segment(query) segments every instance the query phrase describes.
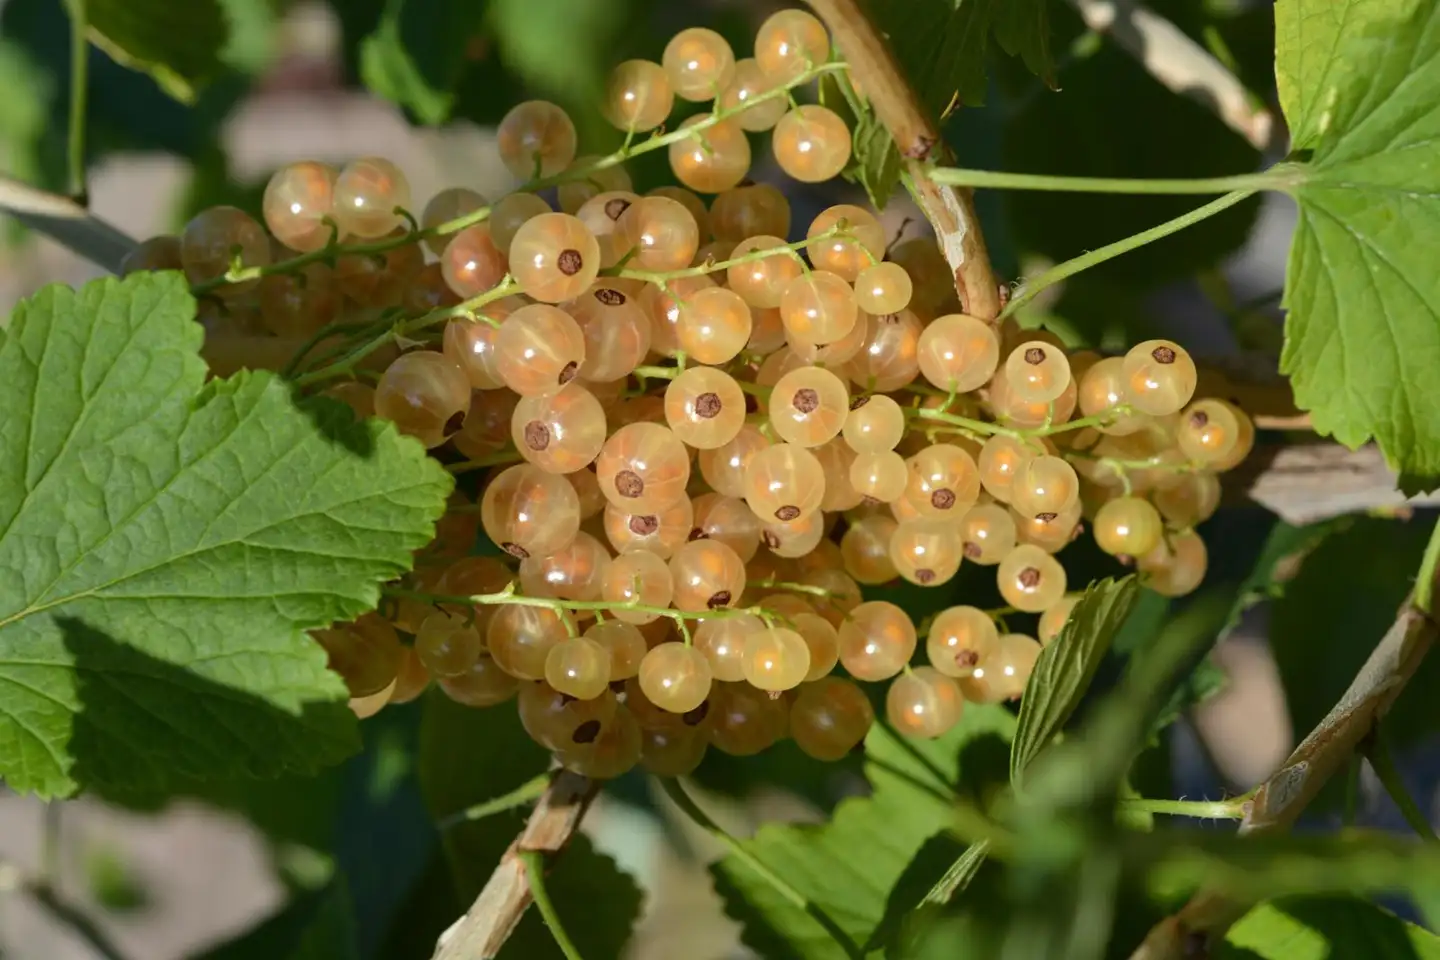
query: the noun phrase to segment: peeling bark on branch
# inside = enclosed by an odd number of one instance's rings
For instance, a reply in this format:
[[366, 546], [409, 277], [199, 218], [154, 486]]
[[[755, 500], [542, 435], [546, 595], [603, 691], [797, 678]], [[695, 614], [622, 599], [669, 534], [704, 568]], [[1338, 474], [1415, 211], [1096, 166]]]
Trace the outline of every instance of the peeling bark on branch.
[[557, 775], [529, 818], [525, 827], [505, 853], [496, 869], [467, 913], [441, 936], [433, 960], [487, 960], [496, 956], [533, 900], [524, 860], [519, 854], [527, 850], [549, 855], [560, 853], [578, 829], [585, 812], [599, 790], [599, 782], [562, 770]]

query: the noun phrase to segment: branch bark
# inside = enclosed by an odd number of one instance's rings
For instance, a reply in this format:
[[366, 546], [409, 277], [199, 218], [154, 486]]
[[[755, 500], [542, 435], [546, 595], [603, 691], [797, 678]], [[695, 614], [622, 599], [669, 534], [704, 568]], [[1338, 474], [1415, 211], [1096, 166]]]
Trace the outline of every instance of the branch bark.
[[0, 177], [0, 211], [12, 215], [24, 225], [55, 240], [63, 246], [110, 272], [118, 274], [122, 260], [137, 245], [135, 240], [105, 221], [93, 215], [83, 206], [71, 198], [48, 192], [7, 177]]
[[1133, 0], [1068, 0], [1090, 29], [1109, 37], [1141, 64], [1154, 77], [1172, 91], [1195, 100], [1214, 112], [1221, 120], [1261, 151], [1270, 147], [1276, 132], [1274, 117], [1268, 110], [1254, 105], [1249, 93], [1229, 69], [1172, 23]]
[[903, 75], [892, 51], [855, 0], [808, 0], [826, 24], [851, 71], [865, 91], [877, 115], [895, 140], [916, 196], [935, 232], [937, 241], [952, 270], [962, 311], [988, 321], [996, 320], [1002, 307], [1000, 285], [992, 268], [970, 189], [934, 184], [927, 171], [932, 163], [948, 164], [954, 161], [936, 125]]
[[496, 956], [533, 900], [524, 853], [531, 852], [548, 856], [561, 852], [579, 827], [584, 814], [599, 790], [600, 783], [562, 769], [540, 800], [524, 828], [503, 856], [498, 866], [467, 913], [441, 936], [433, 960], [487, 960]]
[[[1440, 635], [1440, 626], [1423, 607], [1433, 595], [1436, 579], [1434, 567], [1435, 544], [1433, 540], [1420, 575], [1431, 583], [1429, 591], [1419, 586], [1339, 702], [1295, 750], [1282, 767], [1261, 786], [1246, 805], [1239, 831], [1243, 836], [1286, 832], [1329, 779], [1343, 768], [1396, 700]], [[1195, 895], [1180, 912], [1156, 925], [1130, 960], [1177, 960], [1210, 955], [1212, 948], [1252, 904], [1233, 901], [1221, 890], [1205, 890]]]
[[1440, 505], [1440, 492], [1408, 498], [1398, 487], [1398, 479], [1376, 447], [1368, 446], [1352, 451], [1332, 441], [1256, 448], [1244, 464], [1223, 477], [1228, 493], [1253, 500], [1291, 524], [1303, 525], [1346, 514], [1403, 507]]

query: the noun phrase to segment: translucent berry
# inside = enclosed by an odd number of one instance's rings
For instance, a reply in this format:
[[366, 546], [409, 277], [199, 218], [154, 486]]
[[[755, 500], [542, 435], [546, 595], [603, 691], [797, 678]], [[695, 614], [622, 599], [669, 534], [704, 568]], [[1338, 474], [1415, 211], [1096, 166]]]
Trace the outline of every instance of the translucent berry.
[[1165, 416], [1181, 409], [1190, 401], [1196, 386], [1197, 374], [1193, 360], [1184, 349], [1171, 341], [1161, 340], [1149, 340], [1136, 345], [1125, 355], [1122, 368], [1126, 395], [1131, 406], [1140, 412], [1154, 416]]
[[746, 680], [759, 689], [770, 691], [790, 690], [804, 680], [809, 668], [809, 649], [803, 637], [796, 631], [783, 627], [770, 627], [747, 636], [742, 661]]
[[869, 700], [859, 686], [849, 680], [837, 677], [824, 677], [813, 682], [802, 684], [790, 712], [790, 732], [798, 747], [806, 754], [821, 761], [832, 762], [842, 759], [861, 744], [874, 721], [874, 712]]
[[621, 62], [611, 73], [602, 107], [605, 118], [614, 126], [623, 131], [645, 132], [663, 124], [672, 109], [674, 94], [667, 73], [661, 65], [650, 61], [634, 59]]
[[638, 625], [654, 622], [659, 615], [651, 612], [623, 609], [623, 605], [630, 604], [660, 608], [669, 607], [673, 594], [673, 579], [666, 561], [654, 553], [641, 550], [621, 554], [613, 559], [606, 573], [602, 593], [605, 602], [617, 605], [610, 611], [620, 621]]
[[665, 197], [642, 197], [631, 203], [616, 223], [617, 236], [616, 249], [622, 256], [633, 250], [630, 261], [637, 269], [660, 272], [679, 269], [689, 265], [700, 245], [698, 224], [688, 210], [678, 201]]
[[608, 659], [609, 680], [614, 681], [629, 679], [638, 673], [639, 665], [648, 648], [643, 635], [635, 625], [616, 619], [606, 619], [590, 626], [584, 633], [584, 637], [596, 644], [604, 651]]
[[712, 30], [697, 27], [682, 30], [671, 39], [665, 49], [662, 60], [665, 72], [676, 95], [684, 99], [697, 102], [716, 99], [733, 78], [735, 70], [735, 58], [729, 43], [719, 34]]
[[695, 629], [693, 635], [693, 645], [708, 659], [714, 680], [726, 682], [736, 682], [745, 679], [744, 652], [747, 638], [764, 630], [764, 624], [759, 618], [749, 614], [703, 620]]
[[790, 443], [782, 443], [760, 449], [754, 454], [745, 470], [744, 495], [752, 510], [763, 518], [789, 523], [801, 519], [818, 509], [824, 495], [824, 471], [816, 457], [806, 449]]
[[351, 697], [365, 697], [378, 693], [393, 683], [398, 675], [401, 658], [401, 646], [394, 628], [373, 614], [352, 623], [312, 632], [313, 636], [326, 651], [328, 668], [343, 678]]
[[668, 560], [679, 547], [688, 540], [693, 527], [694, 516], [692, 500], [682, 497], [671, 505], [653, 513], [628, 513], [607, 502], [605, 508], [604, 523], [607, 536], [616, 551], [622, 553], [637, 550], [644, 550]]
[[839, 661], [856, 680], [875, 682], [895, 676], [909, 661], [914, 652], [917, 640], [914, 625], [904, 610], [887, 601], [870, 601], [853, 608], [839, 627]]
[[777, 162], [787, 175], [802, 182], [822, 182], [838, 175], [850, 159], [851, 139], [849, 130], [839, 116], [825, 107], [811, 104], [793, 108], [778, 121], [772, 134], [772, 148]]
[[1245, 415], [1222, 400], [1205, 399], [1194, 402], [1181, 413], [1175, 439], [1182, 453], [1192, 461], [1206, 465], [1212, 465], [1228, 457], [1240, 443], [1242, 435], [1241, 418]]
[[695, 709], [710, 695], [712, 677], [709, 662], [704, 655], [692, 647], [677, 643], [663, 643], [650, 650], [641, 662], [638, 678], [641, 689], [656, 706], [672, 713], [683, 714]]
[[744, 424], [732, 440], [715, 449], [702, 449], [698, 457], [698, 461], [703, 479], [715, 491], [726, 495], [743, 499], [747, 496], [746, 475], [750, 464], [757, 453], [772, 444], [754, 425]]
[[1046, 550], [1031, 544], [1023, 544], [1016, 547], [1002, 560], [997, 569], [997, 580], [1001, 594], [1008, 604], [1024, 612], [1039, 613], [1053, 604], [1066, 592], [1066, 574], [1064, 569]]
[[879, 514], [874, 514], [863, 518], [849, 526], [842, 537], [840, 545], [846, 572], [861, 584], [874, 585], [885, 583], [898, 575], [898, 571], [889, 557], [889, 541], [898, 525], [892, 518]]
[[963, 712], [964, 702], [959, 688], [953, 679], [930, 667], [920, 666], [896, 678], [887, 692], [886, 703], [887, 720], [903, 735], [920, 738], [935, 738], [950, 730], [959, 720]]
[[997, 565], [1015, 546], [1017, 538], [1016, 524], [1009, 511], [1003, 507], [992, 503], [975, 505], [961, 518], [958, 531], [965, 560], [983, 565]]
[[1132, 434], [1145, 427], [1147, 417], [1135, 414], [1116, 416], [1116, 408], [1127, 402], [1123, 357], [1102, 358], [1091, 365], [1079, 379], [1077, 400], [1082, 415], [1086, 417], [1107, 416], [1112, 418], [1110, 422], [1096, 428], [1102, 433], [1114, 436], [1122, 436]]
[[550, 649], [545, 661], [545, 681], [558, 691], [581, 700], [592, 700], [607, 690], [610, 679], [610, 655], [606, 648], [586, 637], [573, 637], [562, 641]]
[[633, 194], [633, 182], [623, 166], [612, 163], [607, 158], [594, 155], [582, 155], [575, 158], [565, 172], [563, 181], [556, 187], [558, 204], [562, 212], [574, 215], [589, 201], [598, 195], [622, 192]]
[[904, 496], [910, 479], [909, 471], [903, 458], [892, 450], [875, 453], [858, 454], [852, 463], [849, 472], [849, 482], [863, 496], [882, 503], [892, 503]]
[[896, 390], [911, 383], [920, 371], [918, 349], [922, 326], [917, 316], [907, 308], [895, 314], [872, 317], [869, 323], [866, 340], [859, 351], [846, 366], [846, 372], [852, 382], [863, 389], [881, 393]]
[[[751, 148], [743, 130], [733, 120], [723, 120], [694, 131], [691, 135], [670, 144], [668, 155], [672, 171], [681, 184], [700, 193], [719, 193], [739, 185], [751, 163]], [[686, 129], [709, 119], [703, 115], [697, 115], [682, 122], [681, 128]]]
[[514, 677], [502, 670], [490, 655], [486, 654], [477, 658], [465, 673], [454, 677], [437, 677], [437, 684], [450, 699], [463, 705], [475, 707], [492, 706], [506, 701], [515, 696], [520, 687], [520, 682]]
[[376, 415], [394, 421], [401, 432], [415, 437], [430, 448], [437, 446], [458, 430], [469, 407], [471, 383], [457, 362], [442, 354], [431, 351], [416, 351], [399, 357], [388, 367], [377, 385], [374, 399]]
[[124, 256], [121, 261], [119, 275], [124, 276], [141, 271], [182, 270], [181, 243], [179, 236], [161, 235], [144, 240]]
[[1163, 517], [1172, 525], [1179, 528], [1193, 527], [1213, 516], [1219, 504], [1221, 493], [1220, 482], [1214, 474], [1201, 472], [1182, 476], [1173, 485], [1154, 491], [1154, 503]]
[[782, 192], [772, 185], [760, 183], [739, 186], [718, 195], [712, 203], [710, 213], [712, 230], [716, 238], [738, 243], [748, 238], [763, 236], [785, 237], [789, 233], [791, 218], [790, 204]]
[[546, 660], [551, 649], [574, 634], [574, 624], [570, 614], [546, 608], [505, 604], [492, 618], [487, 629], [487, 646], [497, 665], [511, 675], [523, 680], [539, 680], [544, 678]]
[[723, 287], [714, 286], [699, 290], [684, 299], [679, 306], [679, 315], [675, 329], [680, 348], [700, 363], [716, 365], [725, 363], [732, 359], [744, 348], [750, 337], [752, 321], [749, 307], [737, 293]]
[[890, 545], [890, 557], [900, 575], [910, 582], [927, 587], [939, 586], [951, 580], [958, 570], [962, 560], [962, 551], [953, 523], [923, 518], [901, 522], [892, 535]]
[[1040, 455], [1032, 458], [1020, 466], [1010, 488], [1010, 504], [1022, 515], [1040, 518], [1047, 514], [1060, 514], [1075, 504], [1079, 496], [1079, 482], [1074, 469], [1062, 458], [1049, 455]]
[[531, 596], [551, 597], [580, 602], [589, 602], [599, 599], [611, 559], [609, 553], [601, 542], [582, 530], [564, 547], [544, 557], [531, 557], [521, 561], [519, 573], [522, 592]]
[[837, 275], [823, 270], [813, 270], [798, 277], [788, 283], [782, 294], [780, 306], [781, 318], [789, 336], [813, 343], [822, 344], [841, 339], [852, 330], [859, 316], [853, 292], [849, 285]]
[[1144, 499], [1128, 496], [1112, 500], [1103, 505], [1095, 516], [1093, 528], [1097, 545], [1106, 553], [1117, 556], [1136, 557], [1144, 556], [1154, 549], [1160, 541], [1163, 531], [1163, 522], [1156, 508]]
[[690, 472], [689, 456], [683, 443], [668, 428], [652, 423], [631, 423], [615, 431], [605, 443], [596, 462], [597, 475], [606, 498], [618, 508], [629, 513], [652, 512], [666, 508], [683, 497]]
[[745, 131], [759, 132], [771, 129], [786, 111], [787, 103], [783, 96], [773, 96], [763, 100], [756, 99], [776, 88], [776, 81], [763, 72], [754, 58], [744, 58], [736, 62], [734, 74], [719, 96], [717, 105], [719, 109], [727, 112], [734, 111], [733, 118]]
[[[180, 258], [187, 279], [192, 285], [220, 279], [235, 266], [242, 268], [263, 267], [271, 262], [270, 241], [263, 227], [247, 214], [235, 207], [217, 206], [202, 211], [187, 223], [180, 237]], [[227, 284], [216, 289], [216, 295], [229, 299], [254, 288], [258, 281], [249, 280], [238, 283]]]
[[494, 389], [472, 391], [469, 411], [459, 432], [450, 439], [458, 451], [467, 457], [478, 458], [497, 451], [504, 447], [508, 440], [511, 416], [518, 401], [518, 396], [509, 390]]
[[967, 700], [977, 703], [996, 703], [1021, 697], [1042, 647], [1034, 638], [1023, 634], [1005, 634], [999, 636], [994, 646], [973, 670], [972, 675], [959, 681], [962, 692]]
[[[433, 196], [424, 209], [420, 219], [422, 229], [430, 230], [459, 218], [468, 216], [487, 206], [488, 200], [477, 191], [464, 187], [450, 187], [442, 190]], [[422, 238], [421, 245], [431, 253], [439, 256], [454, 235], [450, 234]]]
[[674, 586], [673, 605], [680, 610], [698, 612], [732, 606], [738, 601], [746, 582], [745, 564], [730, 546], [717, 541], [702, 539], [688, 542], [676, 550], [669, 563]]
[[606, 422], [604, 410], [598, 400], [582, 386], [572, 382], [551, 393], [522, 397], [512, 416], [511, 436], [515, 447], [526, 460], [548, 472], [566, 474], [582, 469], [596, 458], [606, 439]]
[[506, 270], [506, 258], [491, 240], [491, 227], [483, 222], [460, 231], [452, 236], [441, 254], [441, 269], [447, 285], [457, 296], [467, 300], [493, 288], [503, 280]]
[[785, 735], [788, 724], [788, 705], [783, 698], [777, 699], [748, 683], [715, 683], [711, 697], [707, 735], [712, 745], [731, 756], [747, 756], [757, 754], [777, 742]]
[[560, 550], [575, 538], [579, 527], [579, 503], [573, 487], [564, 476], [547, 473], [527, 463], [507, 468], [487, 485], [481, 503], [481, 517], [484, 530], [491, 541], [513, 556], [523, 559], [533, 556], [547, 556]]
[[1177, 597], [1192, 593], [1203, 581], [1208, 564], [1208, 554], [1203, 540], [1193, 530], [1166, 536], [1147, 554], [1139, 558], [1137, 566], [1145, 576], [1145, 585], [1163, 596]]
[[1071, 383], [1071, 371], [1066, 357], [1061, 349], [1045, 341], [1033, 340], [1022, 343], [1011, 352], [1006, 362], [1004, 372], [1012, 396], [1026, 403], [1048, 403], [1058, 398]]
[[[787, 249], [772, 255], [736, 264], [728, 268], [726, 277], [729, 287], [754, 308], [775, 308], [780, 306], [783, 293], [789, 283], [801, 275], [801, 265]], [[785, 247], [785, 241], [779, 237], [767, 235], [754, 235], [739, 242], [732, 252], [731, 257], [737, 259], [759, 251]]]
[[495, 336], [496, 368], [507, 387], [523, 396], [533, 396], [556, 391], [575, 378], [586, 357], [585, 337], [579, 326], [568, 313], [547, 304], [533, 304], [518, 309], [505, 320]]
[[509, 272], [529, 297], [545, 303], [557, 303], [580, 296], [596, 278], [600, 265], [599, 245], [593, 234], [576, 217], [561, 213], [543, 213], [526, 221], [516, 232], [509, 248]]
[[430, 674], [436, 677], [453, 677], [466, 673], [484, 650], [484, 643], [474, 624], [467, 616], [442, 610], [431, 613], [422, 623], [415, 637], [414, 650]]
[[719, 370], [698, 366], [688, 368], [672, 381], [665, 391], [665, 417], [672, 431], [686, 444], [697, 449], [716, 449], [732, 441], [744, 425], [746, 412], [745, 397], [740, 387], [730, 375]]
[[693, 524], [689, 539], [710, 539], [723, 543], [733, 549], [742, 560], [748, 563], [758, 550], [761, 532], [761, 522], [743, 500], [716, 493], [707, 493], [693, 500], [694, 511]]
[[876, 453], [893, 450], [903, 436], [905, 429], [905, 418], [901, 407], [890, 397], [882, 395], [862, 396], [853, 399], [843, 427], [845, 441], [856, 453]]
[[508, 257], [514, 237], [521, 227], [534, 217], [553, 212], [546, 200], [533, 193], [517, 192], [503, 197], [493, 205], [490, 216], [486, 221], [490, 226], [492, 240], [498, 249]]
[[802, 367], [782, 376], [771, 391], [768, 409], [771, 425], [782, 440], [807, 448], [824, 444], [838, 435], [849, 413], [849, 396], [844, 382], [832, 372], [819, 367]]
[[1013, 485], [1022, 468], [1042, 452], [1028, 443], [1009, 436], [997, 434], [987, 439], [982, 447], [977, 463], [984, 490], [997, 500], [1007, 503], [1011, 501]]
[[262, 203], [263, 220], [274, 237], [288, 248], [303, 253], [321, 249], [329, 242], [334, 231], [324, 219], [334, 215], [334, 189], [338, 173], [331, 165], [312, 161], [302, 161], [283, 166], [273, 174], [267, 184]]
[[503, 163], [513, 176], [521, 180], [553, 176], [565, 170], [575, 158], [577, 146], [576, 130], [568, 114], [556, 104], [538, 99], [519, 103], [507, 112], [497, 128], [498, 152]]
[[[875, 215], [862, 207], [848, 204], [840, 204], [828, 208], [815, 217], [805, 235], [811, 243], [805, 250], [815, 267], [835, 274], [850, 283], [855, 282], [862, 272], [876, 264], [883, 257], [885, 246], [884, 231]], [[906, 305], [901, 303], [895, 310], [868, 311], [874, 313], [895, 312]], [[841, 230], [837, 235], [819, 239], [833, 230]]]
[[998, 643], [998, 633], [994, 622], [988, 614], [972, 606], [953, 606], [936, 615], [927, 634], [926, 652], [929, 663], [942, 674], [956, 678], [968, 678], [993, 651]]
[[757, 33], [755, 44], [756, 61], [762, 71], [776, 82], [783, 83], [795, 80], [809, 69], [826, 61], [829, 54], [830, 40], [825, 28], [818, 18], [805, 11], [797, 9], [787, 9], [776, 12], [766, 19]]
[[614, 721], [619, 709], [614, 693], [606, 689], [593, 698], [578, 698], [555, 688], [547, 682], [526, 683], [521, 689], [518, 700], [518, 713], [526, 733], [538, 743], [550, 750], [591, 743], [597, 739], [601, 727]]
[[938, 318], [927, 326], [919, 337], [918, 360], [921, 374], [938, 389], [960, 393], [973, 391], [988, 382], [996, 370], [999, 359], [999, 339], [991, 326], [983, 321], [965, 314], [950, 314]]

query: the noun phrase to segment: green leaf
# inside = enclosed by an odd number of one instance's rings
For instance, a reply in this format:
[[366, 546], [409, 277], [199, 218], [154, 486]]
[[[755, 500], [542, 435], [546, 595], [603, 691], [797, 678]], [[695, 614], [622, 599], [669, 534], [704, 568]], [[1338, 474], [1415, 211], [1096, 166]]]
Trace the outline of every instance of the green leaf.
[[850, 174], [866, 191], [873, 205], [882, 210], [899, 185], [901, 173], [901, 160], [897, 146], [884, 125], [869, 110], [855, 122], [852, 138], [853, 166]]
[[319, 769], [354, 751], [356, 737], [343, 686], [305, 630], [356, 616], [376, 606], [379, 585], [409, 568], [411, 552], [428, 541], [452, 483], [415, 442], [377, 419], [357, 424], [347, 409], [327, 400], [296, 400], [285, 383], [265, 372], [206, 382], [194, 302], [178, 272], [93, 282], [78, 291], [52, 285], [18, 307], [0, 341], [0, 408], [13, 413], [0, 423], [0, 750], [0, 773], [13, 789], [54, 796], [84, 785], [137, 790], [161, 789], [170, 777], [253, 777]]
[[[825, 909], [858, 945], [869, 941], [885, 918], [887, 900], [928, 838], [954, 824], [957, 790], [980, 792], [1004, 782], [1005, 745], [1014, 734], [1014, 719], [1003, 707], [971, 705], [955, 728], [935, 741], [908, 741], [878, 723], [866, 739], [867, 772], [874, 787], [872, 796], [842, 801], [830, 822], [819, 826], [765, 825], [744, 845], [757, 858], [814, 903]], [[815, 920], [780, 894], [733, 854], [712, 867], [717, 890], [724, 899], [727, 913], [744, 923], [743, 942], [767, 960], [815, 960], [846, 957], [844, 951]]]
[[896, 57], [923, 102], [937, 118], [957, 95], [961, 103], [976, 107], [984, 102], [986, 87], [985, 65], [992, 37], [1006, 53], [1020, 57], [1029, 69], [1049, 82], [1053, 82], [1047, 0], [871, 0], [866, 4], [881, 31], [888, 36]]
[[467, 50], [480, 33], [486, 8], [469, 0], [388, 0], [375, 31], [362, 41], [360, 49], [360, 72], [363, 82], [372, 92], [412, 111], [423, 123], [434, 125], [449, 119], [455, 100], [455, 92], [467, 64]]
[[194, 103], [198, 85], [216, 73], [220, 66], [220, 56], [228, 40], [226, 16], [220, 0], [87, 0], [84, 4], [92, 39], [115, 60], [125, 66], [148, 73], [172, 97], [186, 103]]
[[1346, 4], [1290, 0], [1278, 10], [1277, 68], [1297, 146], [1311, 151], [1311, 162], [1299, 168], [1293, 192], [1300, 208], [1287, 270], [1285, 305], [1289, 310], [1281, 369], [1292, 378], [1297, 405], [1311, 412], [1315, 429], [1353, 448], [1374, 437], [1394, 470], [1422, 476], [1440, 475], [1440, 382], [1432, 375], [1440, 361], [1440, 278], [1428, 253], [1440, 245], [1440, 168], [1433, 161], [1435, 139], [1440, 136], [1440, 7], [1428, 0], [1358, 0]]
[[1132, 574], [1118, 581], [1108, 578], [1090, 583], [1063, 630], [1040, 654], [1023, 698], [1010, 758], [1010, 777], [1013, 784], [1019, 786], [1023, 770], [1047, 746], [1069, 718], [1088, 689], [1115, 636], [1127, 618], [1140, 593], [1138, 583]]
[[896, 917], [899, 924], [898, 935], [886, 927], [905, 879], [903, 874], [887, 903], [887, 913], [871, 939], [872, 944], [895, 941], [894, 953], [902, 957], [913, 953], [926, 938], [944, 911], [945, 907], [973, 881], [985, 864], [989, 848], [987, 840], [964, 846], [947, 832], [931, 838], [907, 870], [907, 875], [915, 873], [916, 865], [926, 863], [922, 858], [927, 850], [948, 855], [944, 868], [917, 903], [913, 898], [901, 901], [908, 911]]
[[[508, 792], [548, 769], [550, 755], [527, 736], [511, 703], [481, 710], [463, 706], [432, 690], [425, 700], [418, 761], [421, 786], [432, 814], [436, 820]], [[642, 895], [633, 878], [619, 869], [612, 858], [596, 851], [587, 838], [577, 834], [562, 854], [552, 860], [546, 876], [547, 888], [568, 933], [583, 957], [621, 957], [640, 912]], [[461, 903], [470, 904], [523, 825], [528, 811], [521, 809], [458, 825], [442, 837]], [[501, 960], [547, 960], [562, 956], [536, 910], [529, 910], [501, 952]]]
[[1228, 932], [1224, 944], [1216, 955], [1216, 960], [1324, 960], [1343, 957], [1362, 957], [1366, 960], [1440, 960], [1440, 938], [1364, 900], [1342, 897], [1284, 899], [1255, 907]]
[[600, 81], [611, 61], [613, 46], [627, 22], [630, 3], [619, 0], [597, 3], [592, 0], [492, 0], [490, 7], [490, 25], [501, 57], [510, 68], [540, 92], [552, 95], [565, 94], [573, 98], [577, 91], [597, 91], [604, 88]]

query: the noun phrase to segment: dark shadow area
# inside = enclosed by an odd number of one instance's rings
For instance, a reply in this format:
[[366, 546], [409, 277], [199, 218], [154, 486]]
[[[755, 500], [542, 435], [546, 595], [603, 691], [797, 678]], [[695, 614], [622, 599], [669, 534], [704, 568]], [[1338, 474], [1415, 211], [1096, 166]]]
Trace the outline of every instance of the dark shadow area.
[[291, 390], [296, 409], [308, 418], [327, 441], [365, 459], [372, 459], [375, 454], [375, 435], [381, 424], [366, 420], [357, 420], [352, 409], [344, 403], [319, 395], [304, 395], [299, 387], [292, 386]]
[[170, 784], [173, 777], [183, 778], [276, 776], [284, 772], [285, 758], [276, 755], [278, 746], [300, 754], [292, 745], [301, 744], [315, 766], [337, 761], [356, 748], [355, 719], [343, 701], [305, 703], [299, 715], [288, 713], [253, 695], [217, 683], [131, 647], [75, 617], [57, 617], [65, 646], [74, 661], [79, 705], [67, 749], [75, 761], [69, 775], [84, 787], [103, 787], [107, 793], [150, 792], [154, 783]]

